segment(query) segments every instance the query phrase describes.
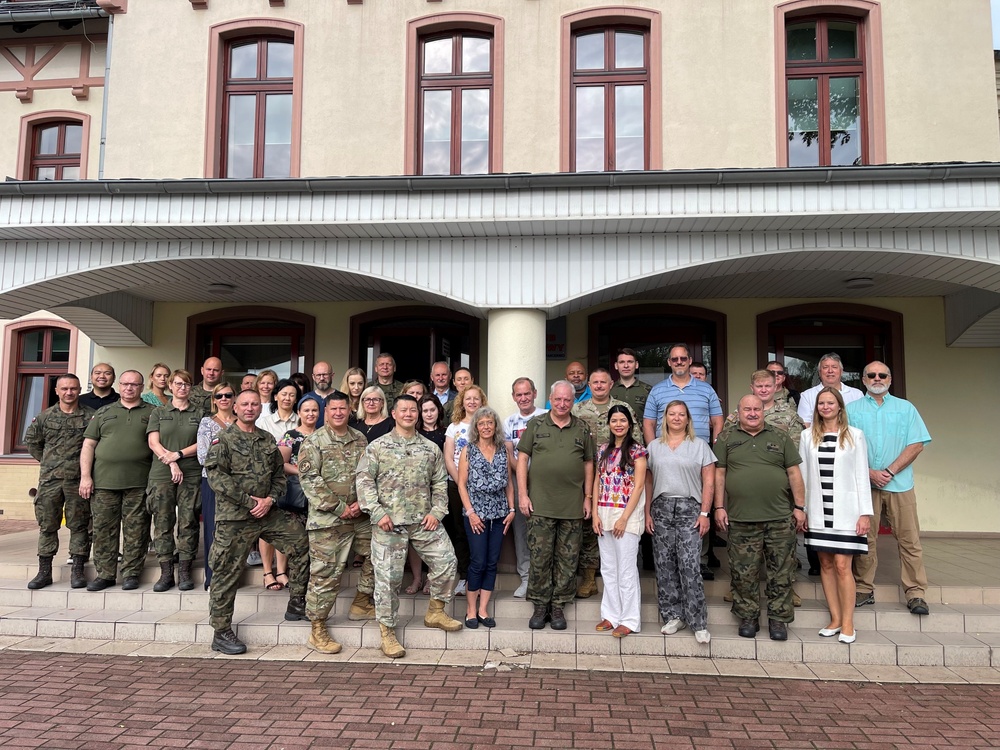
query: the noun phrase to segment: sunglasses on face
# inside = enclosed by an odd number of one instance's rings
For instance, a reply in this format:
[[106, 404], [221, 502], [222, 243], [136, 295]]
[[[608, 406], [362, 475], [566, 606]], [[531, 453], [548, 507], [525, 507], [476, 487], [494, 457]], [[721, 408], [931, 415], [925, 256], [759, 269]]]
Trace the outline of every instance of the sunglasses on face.
[[213, 395], [214, 400], [219, 400], [224, 398], [229, 399], [235, 398], [233, 393], [218, 393]]
[[866, 378], [871, 379], [882, 379], [882, 380], [890, 378], [890, 373], [884, 373], [878, 372], [880, 373], [866, 372]]

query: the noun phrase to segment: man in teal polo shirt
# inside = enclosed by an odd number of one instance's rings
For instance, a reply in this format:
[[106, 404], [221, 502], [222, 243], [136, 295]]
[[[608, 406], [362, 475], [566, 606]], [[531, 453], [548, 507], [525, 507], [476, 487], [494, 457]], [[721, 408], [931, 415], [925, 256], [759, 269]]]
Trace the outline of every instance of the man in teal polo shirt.
[[875, 520], [868, 534], [868, 554], [854, 557], [854, 570], [857, 589], [856, 607], [874, 603], [874, 578], [878, 562], [877, 553], [878, 520], [884, 508], [897, 542], [900, 562], [901, 578], [910, 612], [917, 615], [926, 615], [930, 611], [924, 598], [928, 583], [922, 556], [913, 477], [912, 463], [932, 439], [916, 409], [910, 402], [887, 393], [892, 382], [890, 369], [883, 362], [875, 361], [865, 366], [863, 380], [867, 393], [863, 398], [847, 405], [848, 422], [862, 431], [866, 436], [874, 516]]

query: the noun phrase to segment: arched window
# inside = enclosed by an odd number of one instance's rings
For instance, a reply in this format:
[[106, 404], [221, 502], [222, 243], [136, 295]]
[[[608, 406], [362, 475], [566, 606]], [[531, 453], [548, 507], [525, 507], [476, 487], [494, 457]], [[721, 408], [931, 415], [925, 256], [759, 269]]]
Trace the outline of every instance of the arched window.
[[24, 115], [21, 119], [16, 177], [23, 180], [75, 180], [87, 178], [90, 116], [69, 110], [46, 110]]

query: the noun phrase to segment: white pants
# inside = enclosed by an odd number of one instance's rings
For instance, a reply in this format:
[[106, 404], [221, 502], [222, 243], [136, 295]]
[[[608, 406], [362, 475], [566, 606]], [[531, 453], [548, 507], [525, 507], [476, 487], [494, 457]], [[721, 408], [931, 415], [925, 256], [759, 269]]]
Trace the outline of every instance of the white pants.
[[601, 616], [615, 626], [622, 625], [634, 632], [640, 632], [640, 604], [641, 600], [637, 556], [640, 537], [636, 534], [626, 533], [619, 539], [615, 538], [610, 529], [606, 529], [602, 535], [598, 538], [604, 591], [601, 606]]

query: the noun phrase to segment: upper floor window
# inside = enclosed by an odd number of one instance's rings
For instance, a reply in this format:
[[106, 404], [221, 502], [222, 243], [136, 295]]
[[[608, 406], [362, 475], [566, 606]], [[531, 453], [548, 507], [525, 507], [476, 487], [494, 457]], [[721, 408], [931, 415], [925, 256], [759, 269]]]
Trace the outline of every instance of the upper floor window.
[[36, 125], [32, 130], [32, 146], [29, 170], [29, 178], [35, 180], [80, 180], [83, 127], [79, 121], [51, 121]]
[[788, 167], [861, 165], [867, 163], [866, 100], [866, 68], [863, 50], [863, 21], [857, 18], [830, 18], [808, 19], [787, 19], [785, 27], [785, 76], [786, 80]]
[[221, 176], [233, 178], [287, 177], [291, 174], [293, 115], [294, 45], [291, 39], [278, 36], [232, 40], [226, 45], [224, 69], [222, 135], [223, 139]]
[[494, 41], [492, 36], [482, 32], [459, 31], [422, 37], [419, 44], [418, 139], [417, 172], [424, 175], [483, 174], [493, 171], [492, 156], [494, 92]]
[[650, 78], [648, 29], [623, 26], [581, 29], [573, 34], [571, 52], [571, 118], [570, 171], [644, 170], [649, 168]]
[[14, 352], [16, 356], [15, 369], [15, 382], [11, 448], [13, 452], [25, 452], [24, 436], [31, 420], [43, 410], [57, 403], [55, 392], [55, 380], [68, 371], [71, 349], [71, 330], [53, 327], [23, 329], [16, 334]]

